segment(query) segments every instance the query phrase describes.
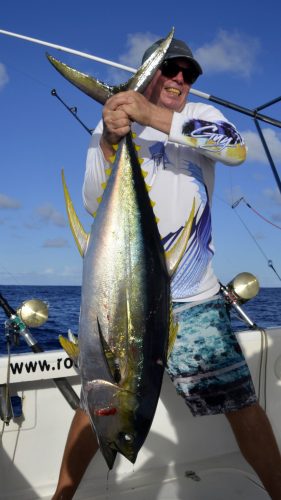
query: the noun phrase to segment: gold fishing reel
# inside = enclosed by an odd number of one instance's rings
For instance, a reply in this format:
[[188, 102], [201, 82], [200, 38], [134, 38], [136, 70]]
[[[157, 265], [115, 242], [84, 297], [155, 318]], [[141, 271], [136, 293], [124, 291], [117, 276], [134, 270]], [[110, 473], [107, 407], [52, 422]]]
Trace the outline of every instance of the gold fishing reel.
[[232, 298], [240, 304], [242, 304], [255, 297], [258, 293], [260, 288], [259, 283], [257, 279], [253, 274], [247, 272], [243, 272], [238, 274], [235, 278], [226, 285], [226, 289], [231, 296], [233, 296]]
[[25, 324], [29, 327], [38, 327], [42, 325], [47, 321], [48, 317], [48, 307], [46, 303], [38, 299], [31, 299], [22, 303], [20, 307], [16, 310], [18, 315]]

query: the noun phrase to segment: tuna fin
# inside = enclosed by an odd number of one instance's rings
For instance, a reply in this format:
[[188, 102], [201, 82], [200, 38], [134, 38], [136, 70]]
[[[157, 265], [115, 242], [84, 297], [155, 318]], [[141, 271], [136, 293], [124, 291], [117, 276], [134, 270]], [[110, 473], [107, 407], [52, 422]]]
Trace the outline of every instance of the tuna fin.
[[60, 334], [59, 339], [60, 344], [65, 351], [74, 362], [76, 366], [78, 364], [79, 350], [78, 344], [76, 344], [72, 342], [66, 338], [61, 335]]
[[129, 89], [137, 91], [141, 93], [145, 90], [146, 87], [152, 79], [156, 71], [159, 67], [164, 59], [166, 53], [169, 47], [173, 37], [174, 33], [174, 29], [173, 27], [168, 35], [158, 47], [142, 65], [136, 72], [130, 80], [126, 83], [126, 89]]
[[83, 257], [86, 251], [89, 237], [89, 234], [85, 232], [85, 231], [76, 213], [71, 200], [66, 184], [63, 169], [62, 171], [62, 178], [65, 200], [66, 206], [70, 227], [75, 240], [76, 244], [81, 255]]
[[171, 277], [176, 270], [182, 257], [186, 250], [189, 239], [192, 226], [194, 218], [195, 210], [195, 200], [194, 198], [191, 211], [188, 219], [187, 220], [182, 232], [180, 236], [176, 242], [171, 249], [165, 252], [166, 259], [168, 270]]
[[104, 104], [110, 96], [119, 92], [131, 89], [136, 91], [143, 92], [148, 84], [152, 79], [156, 71], [161, 64], [164, 58], [173, 37], [174, 31], [174, 27], [167, 37], [128, 81], [118, 86], [112, 87], [98, 80], [93, 77], [68, 66], [48, 54], [46, 54], [49, 61], [55, 68], [58, 72], [78, 88], [98, 102]]
[[110, 86], [98, 80], [91, 76], [81, 72], [61, 62], [52, 56], [46, 53], [46, 55], [50, 63], [54, 66], [57, 71], [74, 85], [99, 103], [104, 104], [109, 97], [113, 94], [113, 87]]
[[175, 323], [173, 315], [172, 306], [172, 304], [171, 303], [170, 310], [170, 324], [169, 335], [168, 346], [167, 359], [168, 359], [173, 349], [176, 338], [178, 331], [178, 323]]
[[110, 373], [112, 377], [112, 379], [117, 385], [121, 380], [121, 373], [119, 361], [114, 352], [110, 348], [102, 332], [98, 318], [97, 319], [98, 328], [101, 344], [103, 348], [104, 356]]
[[72, 333], [71, 329], [68, 329], [68, 340], [76, 345], [78, 345], [78, 336]]

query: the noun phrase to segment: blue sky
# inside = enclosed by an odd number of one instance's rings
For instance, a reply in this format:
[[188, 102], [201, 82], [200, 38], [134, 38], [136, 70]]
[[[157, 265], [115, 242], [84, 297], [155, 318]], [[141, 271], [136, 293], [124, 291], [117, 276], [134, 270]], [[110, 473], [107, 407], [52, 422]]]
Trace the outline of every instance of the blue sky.
[[[87, 230], [92, 221], [83, 208], [81, 193], [89, 135], [50, 92], [54, 88], [67, 105], [78, 107], [78, 115], [89, 128], [94, 128], [101, 115], [101, 106], [88, 98], [58, 75], [45, 58], [46, 51], [70, 65], [110, 83], [127, 80], [129, 74], [111, 69], [102, 64], [0, 34], [0, 100], [1, 104], [0, 125], [0, 284], [49, 284], [80, 285], [82, 262], [72, 238], [66, 219], [60, 173], [63, 167], [76, 210]], [[220, 0], [215, 1], [165, 3], [156, 1], [128, 2], [107, 2], [52, 0], [10, 0], [1, 6], [0, 29], [40, 39], [86, 52], [134, 67], [139, 66], [141, 54], [154, 40], [167, 35], [171, 28], [175, 26], [175, 36], [184, 40], [190, 45], [205, 73], [195, 84], [195, 88], [252, 109], [281, 95], [280, 51], [281, 43], [280, 19], [281, 7], [277, 0], [268, 0], [265, 5], [252, 0], [227, 3]], [[239, 272], [247, 271], [256, 275], [262, 286], [280, 286], [280, 282], [268, 264], [269, 258], [281, 277], [280, 243], [281, 239], [281, 197], [275, 184], [272, 172], [266, 159], [252, 119], [231, 110], [217, 106], [236, 125], [247, 141], [249, 151], [247, 161], [236, 169], [217, 164], [217, 182], [213, 204], [215, 244], [216, 248], [215, 268], [220, 280], [226, 283]], [[279, 173], [281, 160], [281, 132], [279, 128], [260, 123]], [[281, 103], [263, 110], [265, 114], [281, 119]], [[241, 201], [236, 209], [231, 208], [232, 203], [240, 199], [244, 199], [254, 210]], [[199, 100], [193, 94], [190, 100]]]

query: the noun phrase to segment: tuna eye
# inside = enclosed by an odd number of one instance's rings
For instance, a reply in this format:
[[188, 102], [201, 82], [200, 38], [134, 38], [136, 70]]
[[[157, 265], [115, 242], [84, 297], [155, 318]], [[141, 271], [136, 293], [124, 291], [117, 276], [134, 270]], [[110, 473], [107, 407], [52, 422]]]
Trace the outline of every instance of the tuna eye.
[[133, 436], [129, 434], [125, 434], [124, 437], [125, 441], [129, 442], [133, 440]]

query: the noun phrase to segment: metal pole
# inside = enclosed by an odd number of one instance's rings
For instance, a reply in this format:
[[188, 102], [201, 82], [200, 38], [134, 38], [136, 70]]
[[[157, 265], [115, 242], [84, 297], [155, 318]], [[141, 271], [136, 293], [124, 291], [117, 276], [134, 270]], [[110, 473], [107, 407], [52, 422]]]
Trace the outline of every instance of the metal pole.
[[[133, 73], [135, 73], [137, 69], [92, 55], [63, 46], [38, 39], [3, 30], [0, 30], [0, 34], [18, 38], [34, 43], [54, 48], [58, 50], [66, 52], [86, 58], [108, 65]], [[275, 119], [231, 102], [223, 99], [203, 92], [192, 88], [190, 89], [190, 93], [202, 98], [216, 103], [221, 105], [252, 117], [278, 127], [281, 128], [281, 121]]]
[[280, 178], [271, 155], [265, 139], [258, 121], [255, 117], [254, 121], [259, 135], [264, 149], [270, 165], [278, 187], [281, 194], [281, 183]]

